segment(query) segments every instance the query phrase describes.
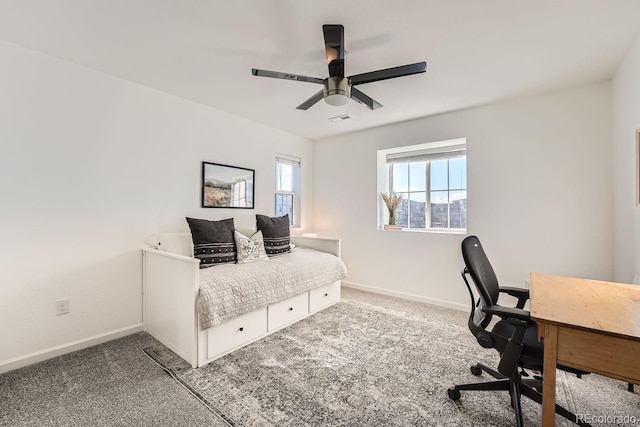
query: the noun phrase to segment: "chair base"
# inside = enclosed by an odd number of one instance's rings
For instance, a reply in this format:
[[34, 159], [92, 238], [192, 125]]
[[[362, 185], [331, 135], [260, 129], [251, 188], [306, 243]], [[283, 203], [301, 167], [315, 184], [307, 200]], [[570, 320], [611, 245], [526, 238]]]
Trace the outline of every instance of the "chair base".
[[[486, 372], [498, 380], [494, 381], [457, 385], [447, 391], [450, 399], [457, 400], [461, 397], [460, 391], [489, 391], [504, 390], [509, 391], [511, 399], [511, 405], [515, 411], [517, 427], [523, 427], [523, 419], [521, 405], [521, 396], [523, 395], [542, 405], [542, 382], [539, 378], [529, 379], [523, 379], [520, 373], [516, 370], [510, 377], [506, 377], [498, 372], [482, 364], [478, 364], [471, 367], [471, 370], [474, 375], [479, 375], [482, 371]], [[576, 415], [556, 403], [555, 408], [555, 412], [566, 419], [578, 425], [585, 426], [590, 426], [590, 424], [577, 420]]]

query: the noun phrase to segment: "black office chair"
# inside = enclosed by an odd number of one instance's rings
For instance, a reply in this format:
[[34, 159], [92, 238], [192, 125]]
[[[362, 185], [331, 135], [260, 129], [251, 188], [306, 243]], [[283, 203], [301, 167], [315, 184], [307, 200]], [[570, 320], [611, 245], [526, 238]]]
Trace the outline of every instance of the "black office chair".
[[[495, 381], [457, 385], [447, 390], [449, 396], [453, 401], [461, 398], [460, 390], [508, 390], [511, 398], [511, 404], [514, 409], [518, 427], [523, 427], [521, 400], [522, 395], [542, 404], [542, 377], [535, 375], [530, 378], [522, 378], [530, 376], [524, 369], [543, 372], [543, 345], [538, 340], [538, 329], [529, 312], [522, 309], [529, 298], [529, 291], [525, 289], [499, 286], [497, 278], [477, 236], [467, 236], [462, 243], [462, 252], [465, 265], [461, 273], [471, 297], [471, 312], [468, 322], [469, 328], [482, 347], [496, 349], [500, 354], [500, 360], [497, 371], [479, 363], [471, 367], [471, 373], [476, 376], [481, 375], [483, 371], [494, 377]], [[497, 305], [499, 293], [505, 293], [518, 299], [516, 308]], [[579, 425], [590, 425], [583, 422], [576, 422], [576, 416], [564, 408], [556, 404], [555, 409], [557, 414]], [[558, 368], [581, 375], [586, 372], [558, 365]], [[478, 293], [477, 301], [466, 275], [470, 275]], [[494, 315], [501, 319], [489, 330], [487, 329]]]

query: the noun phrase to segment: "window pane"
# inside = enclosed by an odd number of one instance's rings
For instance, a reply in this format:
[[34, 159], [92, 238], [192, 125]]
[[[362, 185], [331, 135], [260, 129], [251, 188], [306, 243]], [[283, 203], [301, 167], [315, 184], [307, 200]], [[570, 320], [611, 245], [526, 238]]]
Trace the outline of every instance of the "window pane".
[[462, 190], [460, 191], [450, 191], [450, 197], [449, 195], [450, 200], [453, 204], [454, 201], [462, 200], [462, 199], [466, 200], [466, 190]]
[[426, 191], [426, 160], [421, 162], [413, 162], [409, 164], [409, 179], [410, 191]]
[[409, 207], [410, 211], [409, 216], [410, 228], [425, 228], [426, 222], [426, 213], [425, 209], [426, 203], [426, 192], [417, 192], [410, 194]]
[[401, 202], [396, 211], [395, 217], [396, 219], [396, 224], [397, 224], [403, 227], [408, 227], [408, 205], [407, 194], [403, 192], [403, 198]]
[[278, 163], [276, 170], [276, 189], [282, 191], [293, 191], [293, 165]]
[[431, 203], [430, 207], [431, 211], [431, 222], [430, 227], [435, 228], [445, 228], [449, 227], [449, 223], [448, 219], [449, 213], [449, 208], [448, 191], [436, 191], [431, 193]]
[[459, 158], [451, 159], [449, 162], [449, 183], [450, 189], [466, 189], [466, 157], [461, 157]]
[[451, 203], [450, 206], [450, 228], [466, 228], [466, 214], [467, 198], [466, 191], [452, 191], [450, 194]]
[[409, 190], [408, 175], [408, 163], [393, 163], [393, 192], [400, 193], [405, 192]]
[[432, 191], [431, 194], [431, 203], [444, 204], [442, 203], [446, 204], [449, 202], [449, 198], [448, 191]]
[[275, 194], [275, 216], [282, 216], [289, 213], [289, 218], [290, 224], [293, 224], [293, 195], [279, 194]]
[[275, 189], [278, 190], [280, 189], [281, 183], [281, 167], [282, 165], [280, 163], [276, 162], [275, 165]]
[[448, 190], [448, 168], [447, 166], [448, 160], [436, 160], [430, 162], [430, 180], [431, 190]]

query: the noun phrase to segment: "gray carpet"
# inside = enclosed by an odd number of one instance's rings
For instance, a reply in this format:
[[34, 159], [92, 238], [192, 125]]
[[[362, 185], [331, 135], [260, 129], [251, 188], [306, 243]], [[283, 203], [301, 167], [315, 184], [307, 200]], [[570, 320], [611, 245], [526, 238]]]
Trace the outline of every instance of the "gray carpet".
[[0, 426], [222, 426], [227, 425], [157, 366], [141, 350], [158, 342], [145, 332], [133, 335], [59, 357], [0, 375]]
[[[446, 398], [446, 388], [456, 383], [479, 381], [469, 373], [469, 364], [483, 360], [493, 367], [497, 354], [480, 348], [466, 328], [466, 314], [460, 312], [409, 301], [343, 288], [343, 297], [366, 304], [353, 303], [357, 310], [340, 314], [340, 306], [312, 317], [267, 339], [222, 359], [209, 367], [193, 370], [182, 365], [154, 339], [144, 332], [0, 375], [0, 426], [216, 426], [229, 425], [214, 412], [219, 411], [232, 423], [249, 425], [255, 419], [257, 425], [303, 425], [317, 422], [321, 425], [338, 425], [345, 420], [359, 426], [378, 424], [442, 426], [512, 426], [513, 420], [506, 395], [498, 392], [464, 393], [459, 403]], [[559, 399], [597, 415], [633, 415], [640, 419], [640, 395], [626, 392], [625, 383], [589, 374], [581, 380], [560, 374], [558, 378]], [[176, 379], [199, 379], [188, 383], [200, 396], [200, 400], [153, 362], [142, 350], [149, 347], [172, 368]], [[526, 426], [539, 426], [539, 407], [527, 402], [524, 409]], [[445, 335], [428, 332], [431, 326], [442, 329], [443, 323], [449, 326]], [[218, 376], [207, 376], [216, 366], [224, 372]], [[416, 330], [408, 334], [402, 333], [406, 327]], [[459, 339], [462, 347], [449, 345]], [[331, 327], [317, 325], [321, 319]], [[241, 404], [233, 404], [234, 395]]]
[[[144, 349], [147, 353], [208, 406], [232, 425], [245, 426], [409, 426], [514, 426], [514, 418], [506, 392], [464, 392], [459, 402], [448, 400], [446, 389], [457, 383], [482, 381], [469, 373], [469, 365], [480, 361], [495, 367], [497, 353], [479, 347], [464, 324], [460, 312], [394, 301], [394, 309], [359, 301], [344, 299], [341, 303], [201, 368], [194, 369], [160, 344]], [[640, 421], [639, 395], [627, 392], [624, 383], [593, 375], [580, 379], [558, 372], [558, 402], [575, 413], [601, 415], [632, 415]], [[528, 400], [523, 400], [525, 426], [538, 426], [541, 414], [540, 406]], [[573, 425], [558, 416], [556, 425]]]

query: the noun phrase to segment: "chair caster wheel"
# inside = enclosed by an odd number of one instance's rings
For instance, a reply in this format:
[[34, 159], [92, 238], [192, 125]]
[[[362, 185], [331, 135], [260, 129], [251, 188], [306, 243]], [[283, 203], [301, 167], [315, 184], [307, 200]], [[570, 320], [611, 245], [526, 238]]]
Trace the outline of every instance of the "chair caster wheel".
[[475, 376], [480, 376], [482, 373], [482, 369], [481, 369], [474, 365], [475, 366], [471, 366], [470, 369], [471, 373]]
[[448, 389], [448, 395], [451, 400], [459, 400], [461, 396], [461, 394], [459, 390], [453, 389], [449, 388], [451, 389]]

